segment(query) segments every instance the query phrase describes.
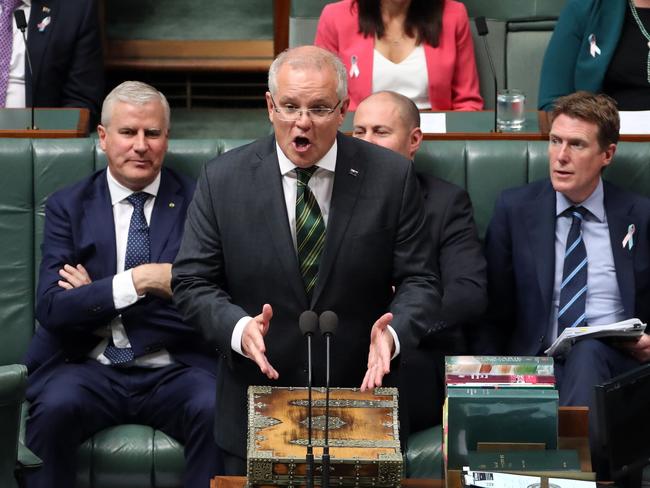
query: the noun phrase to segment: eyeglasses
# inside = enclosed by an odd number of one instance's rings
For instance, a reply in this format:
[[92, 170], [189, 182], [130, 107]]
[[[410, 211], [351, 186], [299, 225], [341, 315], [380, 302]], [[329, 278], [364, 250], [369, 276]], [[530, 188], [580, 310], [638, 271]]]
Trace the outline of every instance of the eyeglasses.
[[342, 101], [341, 99], [333, 108], [323, 107], [317, 107], [305, 109], [301, 109], [292, 105], [278, 106], [271, 95], [271, 98], [275, 112], [279, 114], [282, 119], [288, 121], [296, 121], [300, 119], [304, 112], [311, 120], [324, 120], [337, 110]]

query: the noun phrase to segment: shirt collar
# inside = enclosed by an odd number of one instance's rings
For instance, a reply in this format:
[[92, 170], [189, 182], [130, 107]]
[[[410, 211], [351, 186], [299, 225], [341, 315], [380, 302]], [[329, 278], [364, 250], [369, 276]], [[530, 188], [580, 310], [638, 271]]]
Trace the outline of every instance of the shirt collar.
[[[335, 172], [337, 153], [337, 141], [335, 140], [333, 145], [320, 161], [316, 162], [314, 165], [331, 172]], [[294, 174], [293, 171], [297, 166], [289, 160], [283, 152], [276, 141], [276, 150], [280, 169], [282, 176], [289, 174]]]
[[[122, 201], [135, 192], [124, 186], [115, 179], [111, 173], [110, 168], [107, 168], [106, 172], [108, 185], [111, 198], [111, 206]], [[155, 179], [148, 185], [140, 191], [156, 197], [160, 185], [161, 173], [159, 172]]]
[[559, 192], [556, 192], [556, 217], [559, 216], [569, 208], [569, 207], [578, 205], [585, 208], [600, 222], [605, 222], [604, 194], [602, 178], [600, 178], [597, 186], [590, 196], [582, 202], [575, 203], [570, 201], [565, 195]]

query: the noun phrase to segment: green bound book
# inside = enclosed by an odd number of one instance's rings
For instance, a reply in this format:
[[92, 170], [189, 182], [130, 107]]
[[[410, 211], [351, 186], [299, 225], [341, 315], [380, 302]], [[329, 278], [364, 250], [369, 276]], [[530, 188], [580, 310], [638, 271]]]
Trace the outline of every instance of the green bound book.
[[477, 450], [478, 443], [508, 443], [543, 444], [546, 449], [557, 449], [558, 431], [558, 390], [550, 389], [524, 388], [473, 388], [449, 387], [446, 401], [445, 424], [443, 430], [446, 442], [445, 449], [448, 469], [460, 469], [467, 464], [468, 452]]

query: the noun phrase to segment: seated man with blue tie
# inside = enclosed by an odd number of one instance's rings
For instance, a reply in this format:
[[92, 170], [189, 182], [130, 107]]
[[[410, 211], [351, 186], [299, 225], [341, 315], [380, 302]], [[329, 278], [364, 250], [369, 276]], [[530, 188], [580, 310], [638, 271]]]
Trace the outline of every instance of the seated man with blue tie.
[[[620, 123], [615, 103], [608, 96], [580, 92], [558, 99], [553, 110], [548, 151], [550, 178], [503, 192], [499, 198], [486, 237], [491, 327], [478, 332], [490, 332], [479, 341], [485, 352], [514, 355], [540, 355], [566, 327], [601, 325], [636, 317], [645, 322], [650, 318], [650, 200], [618, 188], [602, 179], [601, 172], [612, 162], [617, 146]], [[585, 405], [593, 408], [594, 386], [650, 360], [650, 336], [644, 334], [638, 341], [614, 344], [592, 339], [577, 342], [566, 357], [556, 358], [555, 370], [561, 405]], [[594, 467], [600, 476], [607, 476], [605, 466], [599, 457], [595, 417], [590, 422]]]
[[161, 430], [185, 445], [186, 471], [183, 484], [187, 487], [208, 486], [210, 478], [221, 472], [221, 456], [211, 434], [214, 420], [216, 355], [205, 347], [196, 330], [185, 324], [171, 301], [171, 266], [180, 245], [187, 208], [194, 190], [193, 181], [161, 166], [168, 144], [169, 106], [163, 94], [141, 82], [124, 82], [109, 93], [102, 107], [102, 124], [98, 126], [99, 142], [107, 157], [109, 167], [51, 195], [47, 200], [36, 313], [40, 323], [25, 359], [30, 372], [27, 397], [31, 404], [27, 426], [27, 444], [44, 462], [44, 467], [27, 478], [28, 487], [74, 487], [76, 475], [76, 450], [83, 441], [100, 430], [117, 424], [139, 423]]

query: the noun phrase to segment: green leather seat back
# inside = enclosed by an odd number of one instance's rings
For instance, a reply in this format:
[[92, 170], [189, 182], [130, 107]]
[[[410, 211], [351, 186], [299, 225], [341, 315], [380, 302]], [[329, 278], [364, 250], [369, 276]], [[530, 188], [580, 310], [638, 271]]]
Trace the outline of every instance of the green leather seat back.
[[0, 339], [0, 365], [6, 365], [20, 362], [33, 332], [34, 276], [33, 238], [34, 233], [32, 191], [33, 172], [31, 161], [32, 157], [29, 139], [3, 139], [0, 145], [0, 201], [0, 251], [2, 255], [0, 262]]
[[26, 366], [14, 364], [10, 365], [0, 365], [0, 485], [4, 488], [18, 488], [14, 474], [17, 456], [21, 409], [21, 404], [25, 395], [27, 373]]
[[333, 2], [330, 0], [292, 0], [289, 20], [289, 47], [293, 47], [313, 44], [320, 14], [325, 5]]
[[555, 26], [557, 20], [547, 20], [545, 21], [512, 21], [507, 23], [506, 54], [506, 73], [507, 87], [522, 90], [526, 96], [526, 110], [533, 110], [537, 109], [537, 104], [542, 61]]
[[48, 196], [52, 193], [83, 178], [94, 171], [93, 147], [94, 139], [39, 139], [33, 140], [34, 194], [34, 226], [35, 232], [33, 245], [34, 251], [33, 261], [36, 287], [41, 256], [41, 245], [43, 238], [43, 228], [45, 216], [45, 203]]

